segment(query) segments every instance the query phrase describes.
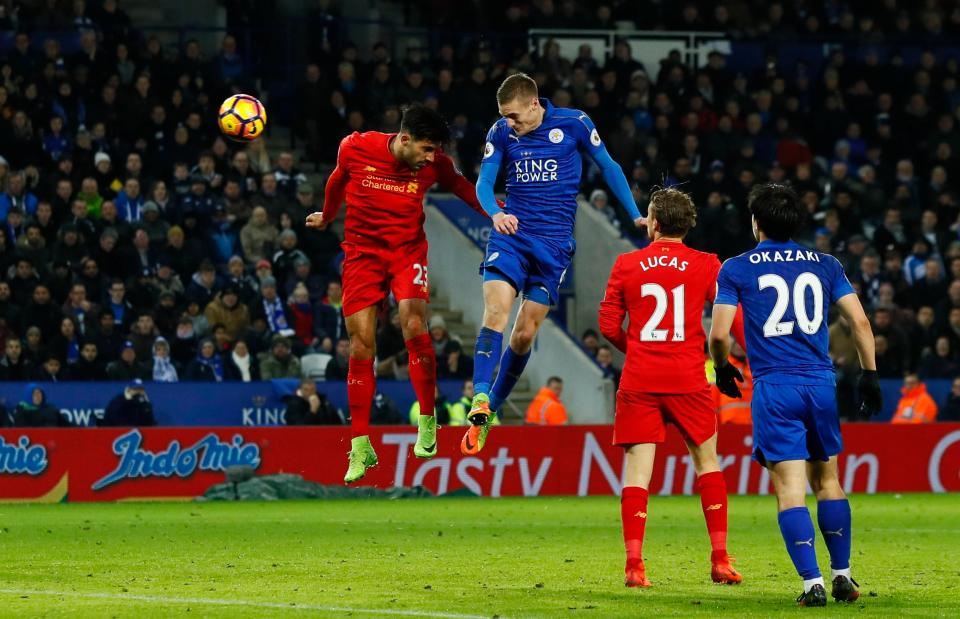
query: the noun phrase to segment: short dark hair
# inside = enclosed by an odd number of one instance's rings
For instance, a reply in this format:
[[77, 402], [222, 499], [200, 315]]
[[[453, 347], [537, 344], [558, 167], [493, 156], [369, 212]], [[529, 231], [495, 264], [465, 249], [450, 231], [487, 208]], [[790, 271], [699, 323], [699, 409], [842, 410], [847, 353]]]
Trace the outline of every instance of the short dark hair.
[[563, 384], [563, 379], [557, 376], [552, 376], [547, 379], [546, 384], [556, 383]]
[[507, 77], [502, 83], [497, 91], [497, 101], [501, 104], [508, 103], [520, 97], [527, 98], [533, 98], [538, 96], [538, 87], [536, 81], [528, 75], [524, 73], [517, 73]]
[[438, 112], [421, 104], [413, 104], [403, 110], [400, 126], [400, 131], [410, 134], [413, 139], [419, 141], [426, 140], [442, 146], [450, 141], [450, 130], [448, 124]]
[[798, 231], [803, 221], [802, 207], [796, 193], [791, 187], [781, 184], [770, 183], [755, 186], [751, 191], [748, 198], [748, 208], [755, 219], [758, 227], [767, 237], [777, 241], [786, 241], [791, 239]]
[[688, 194], [675, 188], [666, 188], [654, 191], [650, 198], [648, 213], [654, 217], [659, 224], [661, 233], [669, 237], [684, 237], [696, 224], [697, 212], [692, 199]]

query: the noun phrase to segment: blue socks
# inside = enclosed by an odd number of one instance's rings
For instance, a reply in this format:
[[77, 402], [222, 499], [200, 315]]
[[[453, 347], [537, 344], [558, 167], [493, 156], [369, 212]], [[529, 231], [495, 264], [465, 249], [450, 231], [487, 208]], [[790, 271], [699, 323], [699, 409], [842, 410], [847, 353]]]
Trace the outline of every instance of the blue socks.
[[508, 345], [503, 355], [497, 377], [490, 395], [490, 410], [497, 411], [512, 391], [521, 375], [531, 355], [530, 351], [524, 354], [518, 354]]
[[831, 558], [831, 569], [836, 570], [842, 570], [850, 568], [851, 545], [852, 541], [851, 530], [851, 509], [847, 499], [840, 499], [836, 500], [826, 500], [818, 502], [818, 524]]
[[778, 516], [778, 521], [787, 551], [791, 558], [798, 573], [805, 581], [821, 577], [821, 573], [817, 563], [815, 547], [815, 533], [811, 517], [806, 507], [798, 507], [781, 511]]
[[478, 335], [475, 347], [474, 366], [474, 375], [473, 379], [475, 393], [489, 394], [495, 367], [500, 359], [503, 339], [503, 334], [483, 326]]

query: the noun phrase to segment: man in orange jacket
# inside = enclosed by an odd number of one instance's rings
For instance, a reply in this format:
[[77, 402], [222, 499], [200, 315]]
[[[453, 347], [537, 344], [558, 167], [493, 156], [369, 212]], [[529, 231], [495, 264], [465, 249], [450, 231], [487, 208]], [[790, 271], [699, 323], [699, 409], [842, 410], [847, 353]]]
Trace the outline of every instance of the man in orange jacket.
[[920, 381], [916, 373], [909, 373], [905, 376], [903, 386], [901, 390], [902, 396], [891, 422], [895, 424], [918, 424], [935, 422], [938, 410], [937, 405], [927, 391], [926, 385]]
[[751, 425], [751, 406], [753, 386], [752, 373], [747, 362], [746, 354], [738, 344], [734, 342], [728, 359], [730, 363], [739, 370], [743, 377], [743, 382], [740, 386], [742, 398], [732, 398], [721, 393], [714, 383], [711, 386], [720, 424], [730, 424]]
[[567, 415], [565, 407], [559, 399], [562, 393], [563, 383], [561, 378], [554, 376], [548, 379], [546, 385], [542, 387], [535, 398], [530, 404], [526, 413], [526, 420], [527, 424], [546, 425], [562, 425], [567, 423]]

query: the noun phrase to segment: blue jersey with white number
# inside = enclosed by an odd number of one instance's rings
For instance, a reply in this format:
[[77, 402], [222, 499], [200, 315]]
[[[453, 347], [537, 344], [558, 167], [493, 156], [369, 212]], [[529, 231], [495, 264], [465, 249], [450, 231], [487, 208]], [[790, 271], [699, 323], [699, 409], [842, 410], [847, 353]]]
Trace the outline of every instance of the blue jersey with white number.
[[508, 125], [506, 119], [499, 119], [488, 132], [482, 165], [505, 166], [506, 196], [505, 212], [516, 216], [520, 223], [519, 233], [525, 236], [544, 237], [556, 240], [565, 240], [572, 237], [582, 168], [581, 152], [591, 156], [603, 149], [599, 135], [590, 118], [579, 110], [553, 107], [549, 100], [541, 98], [540, 102], [545, 111], [542, 124], [530, 133], [519, 137]]
[[743, 307], [745, 333], [754, 380], [793, 384], [833, 384], [835, 380], [834, 369], [828, 353], [829, 339], [827, 316], [830, 304], [854, 292], [839, 262], [832, 256], [805, 248], [792, 241], [782, 242], [768, 240], [758, 244], [754, 249], [728, 260], [722, 265], [718, 278], [718, 292], [715, 303]]

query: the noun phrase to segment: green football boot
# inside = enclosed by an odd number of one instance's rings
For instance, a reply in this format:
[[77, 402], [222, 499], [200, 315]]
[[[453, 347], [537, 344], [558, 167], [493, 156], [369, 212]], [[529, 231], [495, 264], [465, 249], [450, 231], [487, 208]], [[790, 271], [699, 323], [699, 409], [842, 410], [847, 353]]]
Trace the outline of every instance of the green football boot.
[[437, 430], [438, 428], [435, 416], [421, 414], [418, 418], [418, 432], [416, 444], [414, 446], [414, 454], [417, 458], [426, 459], [434, 457], [437, 452]]
[[364, 477], [367, 469], [374, 466], [378, 463], [378, 459], [370, 441], [368, 436], [360, 436], [352, 439], [351, 446], [351, 450], [348, 457], [349, 461], [348, 469], [344, 477], [344, 482], [348, 484], [355, 482]]

